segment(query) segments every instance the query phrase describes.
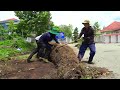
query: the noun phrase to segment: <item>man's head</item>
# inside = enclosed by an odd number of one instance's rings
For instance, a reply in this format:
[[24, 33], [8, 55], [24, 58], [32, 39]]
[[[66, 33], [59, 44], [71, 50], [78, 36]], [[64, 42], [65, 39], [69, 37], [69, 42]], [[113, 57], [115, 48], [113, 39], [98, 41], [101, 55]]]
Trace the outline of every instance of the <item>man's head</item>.
[[58, 35], [59, 34], [58, 29], [58, 28], [53, 27], [52, 29], [47, 32], [49, 32], [54, 35]]
[[84, 20], [84, 22], [82, 23], [86, 28], [90, 26], [90, 21], [88, 20]]

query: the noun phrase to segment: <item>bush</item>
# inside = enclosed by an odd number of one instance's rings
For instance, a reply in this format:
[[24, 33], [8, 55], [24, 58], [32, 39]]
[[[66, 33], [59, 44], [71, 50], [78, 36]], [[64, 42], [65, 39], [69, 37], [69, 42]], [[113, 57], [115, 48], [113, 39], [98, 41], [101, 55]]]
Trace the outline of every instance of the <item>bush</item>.
[[[9, 40], [1, 41], [0, 44], [0, 60], [7, 59], [10, 57], [14, 56], [14, 55], [26, 53], [30, 52], [35, 46], [33, 43], [26, 42], [24, 39], [24, 38], [19, 37], [17, 38], [12, 39], [14, 40]], [[21, 48], [21, 50], [20, 51], [16, 49]]]

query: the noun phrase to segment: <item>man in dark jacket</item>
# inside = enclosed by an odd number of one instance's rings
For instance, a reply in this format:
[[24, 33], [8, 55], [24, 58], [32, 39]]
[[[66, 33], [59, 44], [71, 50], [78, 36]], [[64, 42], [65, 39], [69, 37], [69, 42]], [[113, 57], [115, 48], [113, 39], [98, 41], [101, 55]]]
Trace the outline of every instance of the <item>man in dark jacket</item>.
[[[28, 63], [31, 62], [30, 60], [34, 54], [38, 53], [37, 56], [39, 59], [39, 56], [43, 58], [44, 58], [48, 59], [51, 51], [51, 47], [54, 45], [49, 44], [50, 41], [55, 40], [55, 42], [59, 44], [58, 40], [56, 39], [56, 35], [60, 34], [59, 33], [57, 29], [58, 28], [52, 28], [52, 30], [50, 30], [42, 35], [39, 39], [38, 41], [37, 39], [37, 45], [38, 47], [34, 50], [33, 51], [30, 55], [27, 60]], [[47, 52], [44, 53], [44, 49], [46, 49]]]
[[79, 35], [78, 39], [81, 38], [82, 35], [84, 35], [82, 45], [80, 47], [78, 55], [79, 61], [80, 59], [80, 62], [83, 57], [87, 48], [89, 47], [90, 50], [90, 54], [88, 62], [89, 64], [93, 64], [93, 62], [92, 61], [95, 54], [96, 50], [94, 39], [94, 31], [92, 27], [91, 27], [89, 23], [90, 23], [89, 20], [85, 20], [82, 24], [85, 26], [83, 27], [80, 34]]

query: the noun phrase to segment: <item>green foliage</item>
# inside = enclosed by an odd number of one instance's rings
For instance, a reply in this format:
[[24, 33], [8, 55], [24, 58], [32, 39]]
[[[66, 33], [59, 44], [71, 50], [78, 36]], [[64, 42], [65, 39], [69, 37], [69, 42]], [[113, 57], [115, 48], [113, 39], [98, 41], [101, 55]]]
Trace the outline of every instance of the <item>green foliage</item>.
[[0, 37], [1, 41], [2, 39], [7, 40], [12, 40], [15, 36], [16, 38], [17, 32], [16, 34], [17, 27], [18, 26], [13, 23], [15, 22], [11, 20], [5, 24], [9, 25], [8, 26], [8, 29], [4, 29], [4, 28], [1, 24], [0, 27]]
[[17, 27], [15, 26], [17, 25], [15, 25], [13, 20], [10, 20], [8, 24], [8, 32], [11, 32], [12, 35], [15, 31], [16, 32]]
[[[49, 11], [15, 11], [16, 16], [19, 17], [20, 21], [20, 23], [18, 25], [18, 31], [22, 36], [26, 37], [28, 35], [26, 34], [36, 33], [34, 34], [39, 35], [47, 31], [49, 28], [50, 23], [51, 15]], [[50, 24], [53, 25], [53, 23]]]
[[11, 35], [6, 35], [5, 38], [7, 40], [12, 40], [13, 38], [13, 36]]
[[14, 56], [16, 54], [21, 53], [15, 49], [11, 48], [5, 48], [7, 49], [3, 48], [1, 49], [0, 50], [0, 60], [5, 60], [12, 56]]
[[65, 33], [65, 36], [70, 37], [68, 38], [72, 37], [72, 33], [73, 29], [72, 25], [69, 24], [68, 26], [66, 25], [60, 25], [59, 27], [60, 31]]
[[100, 26], [98, 22], [95, 22], [93, 26], [93, 28], [95, 31], [95, 36], [98, 36], [100, 33]]
[[5, 30], [3, 26], [1, 24], [0, 27], [0, 36], [3, 36], [5, 32]]
[[3, 40], [5, 37], [6, 36], [7, 30], [6, 31], [2, 25], [0, 25], [0, 40]]
[[[23, 38], [19, 37], [17, 38], [12, 39], [14, 40], [9, 40], [1, 41], [0, 44], [0, 60], [4, 60], [8, 59], [13, 56], [19, 54], [30, 52], [35, 46], [31, 43], [26, 42]], [[17, 50], [17, 48], [21, 48], [21, 51]]]
[[76, 41], [77, 41], [78, 35], [78, 28], [76, 27], [73, 33], [73, 40]]
[[49, 24], [49, 29], [51, 29], [51, 27], [55, 26], [54, 23], [55, 22], [50, 21]]

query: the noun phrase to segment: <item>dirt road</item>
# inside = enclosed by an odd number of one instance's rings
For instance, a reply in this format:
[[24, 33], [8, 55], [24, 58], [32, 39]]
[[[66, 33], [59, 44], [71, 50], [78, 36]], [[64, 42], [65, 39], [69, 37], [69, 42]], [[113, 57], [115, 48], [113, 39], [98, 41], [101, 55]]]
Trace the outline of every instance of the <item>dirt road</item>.
[[[107, 79], [105, 78], [110, 79], [120, 79], [120, 44], [96, 44], [96, 54], [93, 61], [94, 62], [96, 63], [92, 66], [103, 67], [104, 67], [110, 70], [111, 71], [113, 71], [114, 75], [113, 75], [109, 77], [102, 77], [104, 80], [104, 78]], [[87, 50], [83, 59], [83, 61], [87, 61], [89, 57], [89, 52], [91, 51]], [[74, 48], [75, 44], [69, 44], [69, 46], [71, 46], [75, 52], [77, 55], [79, 50], [79, 49], [75, 47]]]

